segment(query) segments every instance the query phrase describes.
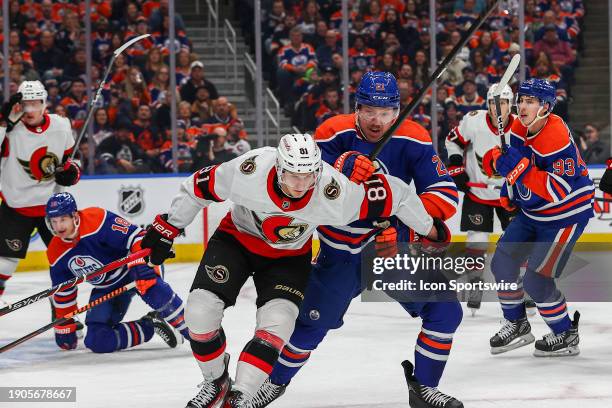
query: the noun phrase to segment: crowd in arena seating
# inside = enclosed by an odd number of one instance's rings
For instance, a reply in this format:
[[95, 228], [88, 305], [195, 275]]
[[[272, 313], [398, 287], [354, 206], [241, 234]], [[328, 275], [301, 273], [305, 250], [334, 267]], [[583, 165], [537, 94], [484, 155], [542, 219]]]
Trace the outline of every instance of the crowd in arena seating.
[[[332, 0], [272, 0], [264, 4], [263, 39], [267, 77], [276, 89], [287, 113], [292, 115], [293, 124], [303, 130], [312, 130], [325, 119], [342, 111], [342, 91], [339, 80], [342, 58], [340, 27], [341, 21], [340, 2]], [[430, 65], [430, 41], [429, 0], [356, 0], [349, 2], [349, 59], [351, 100], [356, 85], [366, 70], [381, 70], [391, 72], [398, 78], [403, 106], [409, 102], [427, 79]], [[499, 80], [512, 56], [520, 51], [519, 44], [518, 1], [505, 2], [509, 11], [499, 10], [478, 30], [441, 78], [435, 98], [429, 92], [412, 117], [429, 129], [432, 98], [436, 106], [440, 126], [439, 141], [468, 111], [484, 108], [487, 88]], [[581, 49], [581, 25], [585, 10], [581, 0], [525, 0], [526, 28], [525, 50], [527, 62], [526, 76], [548, 79], [556, 84], [558, 101], [554, 111], [568, 121], [568, 106], [577, 58]], [[436, 1], [436, 31], [438, 62], [442, 60], [461, 39], [462, 35], [487, 7], [484, 0]], [[243, 20], [243, 28], [248, 31], [248, 22]]]
[[[91, 0], [92, 33], [91, 37], [93, 65], [90, 78], [92, 91], [96, 89], [115, 49], [134, 37], [149, 33], [150, 37], [139, 42], [117, 57], [93, 117], [94, 170], [96, 174], [167, 172], [173, 171], [171, 127], [169, 98], [170, 76], [169, 61], [168, 0]], [[48, 91], [47, 111], [70, 118], [75, 132], [80, 131], [88, 112], [85, 28], [85, 2], [76, 0], [64, 1], [40, 0], [9, 0], [9, 36], [10, 92], [14, 93], [23, 80], [41, 79]], [[178, 169], [185, 172], [230, 159], [249, 149], [246, 132], [235, 108], [205, 76], [204, 64], [198, 60], [185, 33], [185, 25], [180, 15], [176, 12], [176, 81], [178, 88]], [[89, 168], [89, 142], [86, 138], [79, 146], [84, 170]]]

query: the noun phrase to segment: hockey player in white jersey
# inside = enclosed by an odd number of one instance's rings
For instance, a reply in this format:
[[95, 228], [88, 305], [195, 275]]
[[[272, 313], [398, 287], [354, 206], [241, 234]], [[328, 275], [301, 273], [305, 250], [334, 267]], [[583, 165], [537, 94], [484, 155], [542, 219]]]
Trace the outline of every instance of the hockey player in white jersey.
[[53, 236], [45, 224], [45, 204], [52, 194], [62, 191], [63, 186], [69, 186], [77, 183], [80, 177], [79, 166], [69, 158], [74, 146], [74, 139], [69, 119], [53, 114], [47, 114], [46, 109], [47, 92], [40, 81], [24, 81], [8, 102], [3, 105], [0, 117], [0, 197], [2, 201], [0, 208], [0, 286], [0, 296], [4, 293], [6, 281], [12, 276], [19, 260], [25, 258], [31, 234], [35, 227], [46, 246]]
[[[142, 248], [151, 248], [150, 263], [160, 265], [168, 256], [174, 239], [202, 208], [214, 202], [231, 200], [234, 204], [210, 240], [192, 286], [185, 310], [185, 319], [190, 332], [192, 350], [204, 377], [199, 393], [188, 403], [187, 407], [223, 407], [227, 408], [248, 407], [251, 399], [266, 379], [293, 330], [311, 267], [311, 238], [316, 227], [322, 224], [345, 225], [355, 220], [395, 215], [425, 240], [449, 240], [449, 233], [442, 221], [431, 217], [425, 209], [414, 188], [395, 177], [377, 174], [361, 185], [350, 182], [345, 176], [321, 160], [320, 150], [309, 134], [290, 134], [282, 137], [277, 148], [264, 147], [222, 164], [201, 169], [183, 183], [179, 195], [174, 198], [169, 214], [157, 216], [142, 242]], [[225, 308], [234, 305], [240, 289], [252, 274], [257, 292], [256, 330], [240, 355], [235, 380], [231, 387], [227, 367], [229, 358], [225, 352], [226, 340], [221, 324]]]
[[[487, 100], [488, 109], [469, 112], [456, 127], [451, 130], [445, 142], [448, 153], [448, 170], [460, 190], [465, 193], [462, 206], [461, 231], [467, 231], [466, 249], [472, 256], [480, 257], [486, 252], [490, 233], [493, 232], [494, 212], [498, 215], [503, 230], [507, 227], [514, 210], [507, 199], [500, 199], [500, 189], [505, 180], [497, 174], [488, 178], [483, 168], [483, 159], [495, 146], [501, 146], [501, 142], [497, 129], [497, 116], [493, 96], [498, 84], [494, 84], [488, 89]], [[510, 112], [514, 97], [511, 89], [507, 84], [501, 92], [500, 101], [504, 130], [509, 139], [508, 133], [516, 116]], [[481, 305], [482, 291], [475, 291], [470, 294], [467, 305], [472, 311], [472, 315]], [[473, 283], [481, 280], [483, 270], [473, 270], [468, 277]]]

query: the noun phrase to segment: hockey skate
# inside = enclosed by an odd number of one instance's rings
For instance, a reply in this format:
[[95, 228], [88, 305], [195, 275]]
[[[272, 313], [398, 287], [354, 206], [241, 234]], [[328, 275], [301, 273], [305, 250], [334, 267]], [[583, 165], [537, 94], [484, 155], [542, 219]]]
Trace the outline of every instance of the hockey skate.
[[173, 327], [168, 324], [164, 319], [160, 317], [158, 312], [152, 311], [143, 317], [143, 318], [151, 321], [154, 327], [154, 332], [171, 348], [175, 348], [178, 344], [182, 344], [184, 340], [183, 336], [176, 332]]
[[490, 339], [491, 353], [495, 355], [509, 351], [529, 344], [536, 340], [531, 331], [531, 327], [526, 317], [514, 321], [507, 321], [500, 330]]
[[[467, 306], [470, 309], [472, 317], [474, 317], [478, 309], [480, 309], [483, 295], [482, 289], [471, 289], [468, 295]], [[470, 284], [476, 284], [483, 281], [479, 276], [470, 280]]]
[[235, 390], [230, 392], [223, 408], [251, 408], [250, 402], [248, 397], [240, 391]]
[[556, 357], [575, 356], [580, 353], [579, 346], [579, 337], [578, 328], [580, 313], [576, 311], [573, 319], [571, 328], [564, 332], [558, 334], [550, 333], [544, 336], [542, 340], [537, 340], [535, 344], [534, 356], [539, 357]]
[[228, 372], [229, 356], [227, 353], [224, 359], [225, 369], [222, 375], [218, 378], [214, 380], [205, 380], [199, 384], [200, 390], [196, 396], [190, 400], [186, 406], [186, 408], [219, 408], [223, 407], [226, 396], [231, 386], [231, 381]]
[[535, 302], [529, 298], [528, 297], [525, 301], [526, 312], [527, 316], [535, 316], [535, 315], [537, 311], [537, 307]]
[[409, 390], [409, 406], [412, 408], [463, 408], [464, 406], [462, 402], [453, 397], [440, 392], [436, 387], [430, 387], [419, 384], [413, 374], [414, 368], [411, 362], [405, 359], [402, 363]]
[[271, 382], [269, 378], [262, 385], [258, 390], [257, 393], [252, 400], [250, 407], [253, 408], [260, 408], [268, 406], [270, 403], [279, 398], [283, 395], [288, 385], [277, 385]]

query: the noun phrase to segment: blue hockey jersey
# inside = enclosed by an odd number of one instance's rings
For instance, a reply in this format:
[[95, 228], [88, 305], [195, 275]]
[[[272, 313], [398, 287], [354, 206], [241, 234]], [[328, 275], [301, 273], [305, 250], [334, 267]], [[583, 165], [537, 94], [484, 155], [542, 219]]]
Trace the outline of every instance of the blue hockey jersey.
[[510, 144], [521, 151], [523, 155], [531, 160], [532, 168], [513, 185], [509, 194], [505, 183], [500, 195], [508, 197], [518, 204], [524, 214], [536, 223], [549, 226], [565, 227], [588, 219], [594, 216], [593, 208], [594, 186], [588, 174], [587, 168], [572, 138], [568, 127], [559, 116], [551, 114], [543, 129], [534, 135], [528, 135], [527, 128], [519, 121], [514, 121], [510, 133]]
[[[143, 230], [117, 215], [101, 208], [92, 207], [79, 211], [80, 221], [78, 236], [74, 241], [66, 241], [54, 236], [47, 249], [47, 255], [50, 266], [52, 284], [57, 285], [75, 277], [86, 274], [122, 257], [126, 256], [134, 246], [138, 246], [144, 234]], [[53, 301], [57, 311], [57, 315], [63, 315], [77, 308], [77, 287], [72, 287], [61, 292], [54, 294]], [[128, 267], [124, 266], [116, 270], [96, 277], [89, 281], [95, 288], [111, 288], [115, 285], [122, 283], [123, 278], [128, 275]]]
[[[412, 121], [406, 119], [399, 127], [392, 138], [377, 157], [382, 172], [400, 178], [407, 183], [413, 182], [417, 192], [430, 216], [446, 219], [450, 218], [456, 211], [458, 203], [458, 193], [455, 183], [448, 174], [444, 164], [434, 151], [429, 134], [423, 127]], [[358, 151], [367, 155], [373, 150], [376, 144], [367, 141], [356, 128], [356, 118], [354, 113], [336, 116], [325, 121], [316, 129], [315, 138], [321, 150], [323, 160], [333, 165], [337, 158], [346, 151]], [[371, 220], [354, 222], [347, 226], [322, 226], [317, 229], [323, 248], [330, 247], [348, 254], [358, 255], [364, 245], [372, 241], [381, 228], [374, 228]], [[400, 231], [400, 236], [407, 236]]]

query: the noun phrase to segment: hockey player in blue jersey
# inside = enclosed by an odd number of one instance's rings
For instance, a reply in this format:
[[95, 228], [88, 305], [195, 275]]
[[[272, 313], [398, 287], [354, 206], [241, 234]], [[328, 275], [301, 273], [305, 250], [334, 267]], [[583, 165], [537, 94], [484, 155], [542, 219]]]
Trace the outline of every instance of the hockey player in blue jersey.
[[[183, 302], [162, 277], [159, 268], [153, 269], [140, 260], [111, 272], [96, 277], [89, 281], [94, 287], [90, 296], [91, 301], [135, 280], [136, 288], [99, 305], [88, 311], [85, 320], [87, 331], [84, 341], [86, 347], [96, 353], [108, 353], [134, 346], [149, 341], [155, 332], [172, 348], [183, 342], [183, 336], [188, 339], [188, 330], [184, 322]], [[79, 211], [74, 197], [68, 192], [52, 195], [46, 206], [46, 222], [53, 236], [47, 251], [53, 286], [62, 283], [76, 276], [80, 276], [140, 249], [140, 242], [145, 231], [103, 208], [91, 207]], [[57, 318], [77, 309], [77, 286], [54, 294], [53, 301]], [[75, 321], [71, 320], [65, 324], [55, 327], [55, 339], [58, 346], [65, 350], [75, 349], [78, 344]], [[121, 322], [136, 292], [154, 310], [137, 321]]]
[[[361, 272], [361, 251], [368, 243], [375, 242], [379, 254], [393, 256], [398, 237], [408, 242], [409, 230], [394, 219], [390, 219], [391, 226], [381, 228], [369, 221], [359, 221], [346, 226], [323, 226], [318, 228], [321, 248], [310, 275], [304, 301], [291, 338], [283, 349], [270, 377], [263, 385], [251, 403], [254, 408], [264, 407], [282, 395], [290, 381], [307, 361], [311, 353], [320, 343], [330, 329], [339, 329], [343, 324], [343, 317], [351, 301], [362, 292]], [[354, 182], [361, 183], [369, 179], [376, 168], [367, 156], [374, 148], [377, 142], [398, 117], [400, 102], [396, 79], [392, 74], [381, 72], [368, 72], [363, 76], [356, 93], [356, 110], [354, 114], [339, 115], [325, 121], [316, 131], [315, 138], [322, 152], [322, 158], [342, 172]], [[450, 234], [443, 221], [455, 214], [458, 201], [457, 188], [433, 148], [430, 137], [426, 130], [411, 120], [405, 120], [376, 160], [382, 172], [399, 177], [407, 183], [413, 183], [428, 213], [436, 219], [440, 235], [450, 240]], [[461, 305], [457, 302], [399, 303], [409, 314], [422, 319], [422, 328], [417, 340], [415, 355], [415, 368], [409, 360], [402, 363], [408, 381], [411, 407], [434, 407], [463, 408], [461, 401], [440, 392], [437, 388], [450, 352], [453, 335], [462, 320]], [[425, 238], [424, 245], [433, 245]]]
[[535, 301], [538, 311], [552, 332], [535, 343], [534, 356], [570, 356], [579, 354], [579, 340], [578, 329], [579, 313], [575, 312], [573, 321], [569, 318], [565, 296], [556, 288], [555, 279], [560, 277], [575, 244], [593, 214], [594, 185], [566, 124], [560, 117], [551, 113], [556, 101], [556, 88], [546, 80], [530, 79], [521, 84], [518, 91], [517, 106], [519, 121], [514, 121], [510, 134], [510, 144], [505, 151], [495, 148], [484, 156], [483, 165], [489, 175], [495, 170], [506, 179], [501, 195], [506, 207], [519, 206], [520, 212], [511, 222], [498, 242], [491, 266], [496, 281], [517, 282], [521, 264], [527, 260], [527, 269], [521, 285], [517, 290], [498, 291], [498, 295], [506, 321], [500, 331], [490, 339], [491, 353], [496, 354], [527, 345], [535, 340], [526, 316], [523, 298], [525, 292]]

